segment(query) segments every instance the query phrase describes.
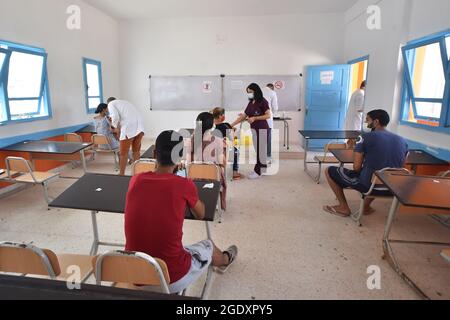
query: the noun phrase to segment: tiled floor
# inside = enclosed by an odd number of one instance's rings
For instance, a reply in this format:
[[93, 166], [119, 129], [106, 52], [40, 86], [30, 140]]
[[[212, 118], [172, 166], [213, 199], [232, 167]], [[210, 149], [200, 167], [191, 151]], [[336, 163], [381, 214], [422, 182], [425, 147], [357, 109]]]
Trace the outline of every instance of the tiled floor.
[[[328, 215], [321, 210], [324, 205], [333, 203], [333, 197], [325, 182], [320, 185], [315, 184], [303, 171], [300, 159], [280, 160], [279, 174], [256, 181], [245, 180], [231, 183], [229, 190], [229, 210], [225, 213], [221, 224], [215, 223], [212, 228], [213, 238], [218, 246], [224, 248], [231, 244], [238, 245], [240, 252], [236, 264], [224, 275], [215, 274], [209, 299], [418, 299], [417, 295], [400, 278], [382, 258], [381, 239], [390, 201], [382, 201], [374, 203], [377, 213], [364, 219], [364, 227], [359, 228], [350, 220]], [[90, 213], [73, 210], [48, 210], [39, 187], [34, 187], [0, 199], [0, 241], [33, 242], [38, 246], [48, 248], [60, 253], [89, 253], [92, 237]], [[431, 297], [437, 299], [450, 299], [450, 265], [439, 256], [441, 248], [396, 245], [400, 262]], [[427, 216], [409, 215], [398, 216], [393, 232], [394, 237], [443, 241], [450, 242], [450, 230]], [[99, 231], [104, 240], [124, 242], [123, 216], [112, 214], [99, 214]], [[190, 244], [206, 238], [204, 223], [188, 221], [185, 225], [185, 243]], [[373, 265], [380, 266], [382, 290], [367, 290], [367, 267]], [[89, 165], [89, 170], [94, 172], [115, 173], [112, 157], [102, 156]], [[50, 185], [50, 195], [57, 196], [75, 181], [62, 179]], [[356, 193], [349, 192], [351, 206], [356, 210], [360, 202]], [[63, 175], [82, 176], [80, 168], [66, 170]], [[199, 295], [202, 283], [198, 283], [189, 290], [190, 295]], [[243, 166], [243, 173], [250, 173], [251, 165]]]

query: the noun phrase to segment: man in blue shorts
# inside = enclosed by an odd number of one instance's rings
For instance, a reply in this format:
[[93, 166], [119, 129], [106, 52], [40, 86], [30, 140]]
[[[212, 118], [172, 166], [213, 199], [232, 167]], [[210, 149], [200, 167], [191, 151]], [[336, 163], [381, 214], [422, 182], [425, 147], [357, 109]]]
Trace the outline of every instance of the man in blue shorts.
[[[405, 140], [401, 137], [386, 130], [386, 128], [390, 122], [389, 114], [383, 110], [375, 110], [368, 113], [366, 120], [367, 125], [371, 132], [362, 135], [357, 143], [355, 150], [355, 158], [353, 171], [342, 167], [331, 167], [326, 170], [326, 175], [329, 185], [339, 201], [339, 206], [325, 206], [324, 210], [329, 213], [343, 217], [347, 217], [351, 215], [351, 211], [345, 198], [344, 189], [353, 189], [365, 194], [371, 189], [373, 174], [377, 171], [387, 168], [403, 168], [408, 152], [408, 146]], [[364, 214], [374, 213], [374, 209], [370, 206], [374, 199], [366, 199], [364, 210]]]

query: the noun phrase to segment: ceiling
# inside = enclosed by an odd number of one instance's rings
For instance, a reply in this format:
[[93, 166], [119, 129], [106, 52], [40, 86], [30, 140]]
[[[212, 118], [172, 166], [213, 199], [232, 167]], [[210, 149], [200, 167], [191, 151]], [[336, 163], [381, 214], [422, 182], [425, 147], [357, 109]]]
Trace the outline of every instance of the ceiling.
[[116, 19], [148, 19], [171, 18], [214, 17], [259, 16], [297, 14], [332, 13], [343, 13], [355, 4], [359, 0], [83, 0], [87, 3], [101, 10]]

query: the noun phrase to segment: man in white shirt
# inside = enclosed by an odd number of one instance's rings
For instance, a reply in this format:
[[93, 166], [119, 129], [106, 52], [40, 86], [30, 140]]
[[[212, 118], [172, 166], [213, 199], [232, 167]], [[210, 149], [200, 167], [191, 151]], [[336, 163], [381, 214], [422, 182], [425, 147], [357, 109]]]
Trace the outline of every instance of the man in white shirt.
[[108, 98], [108, 110], [110, 114], [112, 125], [115, 128], [116, 132], [120, 132], [120, 175], [125, 175], [125, 173], [130, 147], [132, 148], [133, 156], [133, 160], [136, 161], [140, 159], [141, 145], [144, 134], [144, 129], [142, 117], [136, 107], [127, 101], [119, 100], [115, 98]]
[[361, 131], [363, 122], [364, 105], [365, 97], [366, 81], [363, 81], [359, 90], [355, 91], [352, 96], [350, 100], [349, 105], [347, 112], [346, 120], [345, 129], [349, 131]]
[[274, 116], [278, 111], [279, 110], [278, 99], [277, 93], [275, 92], [275, 88], [273, 84], [268, 84], [266, 88], [264, 90], [264, 95], [266, 99], [269, 103], [269, 105], [271, 112], [271, 118], [267, 120], [268, 123], [270, 128], [268, 136], [268, 145], [267, 149], [268, 153], [268, 161], [271, 162], [272, 154], [272, 132], [274, 128]]

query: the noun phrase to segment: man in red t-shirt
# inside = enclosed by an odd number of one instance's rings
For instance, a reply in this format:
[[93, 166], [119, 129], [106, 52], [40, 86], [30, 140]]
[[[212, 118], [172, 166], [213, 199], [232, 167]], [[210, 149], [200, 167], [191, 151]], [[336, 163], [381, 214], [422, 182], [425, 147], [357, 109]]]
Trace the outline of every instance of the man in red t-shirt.
[[193, 181], [177, 176], [175, 173], [183, 155], [183, 139], [181, 135], [173, 131], [166, 131], [159, 136], [156, 142], [157, 169], [155, 173], [146, 173], [135, 176], [131, 180], [127, 196], [125, 215], [126, 250], [141, 252], [162, 260], [167, 264], [171, 281], [169, 288], [172, 293], [180, 293], [197, 280], [208, 268], [211, 263], [221, 272], [225, 272], [235, 260], [237, 255], [237, 246], [232, 246], [224, 252], [218, 249], [209, 239], [192, 246], [184, 247], [182, 241], [186, 207], [190, 208], [195, 218], [202, 221], [205, 216], [205, 206], [199, 199], [197, 189]]

